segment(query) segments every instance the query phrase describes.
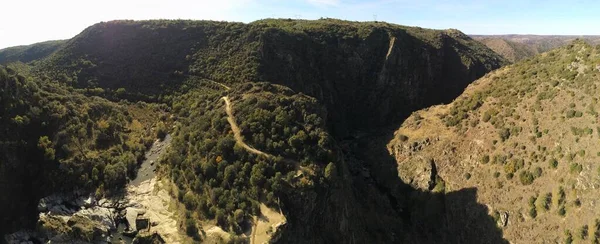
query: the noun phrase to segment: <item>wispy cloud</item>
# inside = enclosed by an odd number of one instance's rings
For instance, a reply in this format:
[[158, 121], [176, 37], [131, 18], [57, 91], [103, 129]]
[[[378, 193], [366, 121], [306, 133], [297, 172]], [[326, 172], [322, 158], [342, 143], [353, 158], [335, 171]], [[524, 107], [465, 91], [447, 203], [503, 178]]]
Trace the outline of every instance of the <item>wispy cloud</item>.
[[307, 0], [307, 2], [313, 5], [320, 6], [338, 6], [341, 4], [341, 0]]

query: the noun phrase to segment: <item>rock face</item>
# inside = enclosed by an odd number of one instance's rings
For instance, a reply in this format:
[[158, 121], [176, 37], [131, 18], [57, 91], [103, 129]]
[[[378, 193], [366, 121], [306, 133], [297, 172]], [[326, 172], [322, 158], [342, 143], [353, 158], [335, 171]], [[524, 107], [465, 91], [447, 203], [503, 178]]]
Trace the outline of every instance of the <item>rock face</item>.
[[309, 32], [289, 32], [282, 29], [272, 29], [265, 32], [261, 38], [259, 53], [261, 79], [282, 84], [317, 98], [328, 108], [331, 125], [338, 136], [346, 136], [348, 132], [371, 129], [376, 127], [396, 124], [413, 111], [430, 105], [449, 102], [461, 93], [469, 83], [503, 64], [503, 59], [496, 55], [485, 56], [485, 53], [476, 51], [481, 45], [455, 30], [441, 31], [431, 31], [432, 39], [425, 39], [408, 29], [383, 25], [371, 27], [365, 36], [342, 37], [326, 31], [313, 30]]

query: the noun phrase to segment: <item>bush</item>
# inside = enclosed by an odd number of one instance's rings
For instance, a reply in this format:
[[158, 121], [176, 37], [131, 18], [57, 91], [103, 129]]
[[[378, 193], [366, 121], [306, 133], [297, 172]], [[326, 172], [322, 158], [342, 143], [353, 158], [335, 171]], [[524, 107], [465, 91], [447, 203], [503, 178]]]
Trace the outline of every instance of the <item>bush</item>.
[[549, 160], [549, 164], [550, 168], [556, 169], [558, 165], [558, 161], [554, 158], [553, 158]]
[[480, 161], [482, 164], [487, 164], [490, 160], [490, 159], [489, 155], [486, 155], [482, 156], [482, 157]]
[[534, 176], [528, 171], [521, 171], [521, 173], [519, 175], [520, 182], [524, 185], [528, 185], [532, 184], [534, 180]]
[[565, 244], [572, 244], [573, 242], [573, 238], [571, 232], [569, 230], [565, 230], [565, 241], [564, 239]]
[[543, 210], [546, 211], [550, 209], [551, 202], [552, 198], [552, 194], [550, 193], [548, 193], [544, 195], [539, 197], [536, 202], [536, 205], [537, 209]]
[[589, 229], [588, 231], [588, 225], [585, 225], [583, 226], [579, 229], [578, 234], [579, 239], [584, 240], [586, 240], [588, 236], [589, 232], [588, 233]]
[[198, 229], [195, 223], [195, 221], [190, 218], [186, 218], [185, 222], [185, 226], [186, 234], [191, 237], [196, 237], [198, 234]]
[[577, 163], [572, 163], [570, 166], [570, 172], [573, 174], [579, 174], [583, 169], [582, 165]]
[[167, 129], [165, 124], [163, 123], [165, 122], [160, 122], [157, 124], [156, 133], [156, 137], [160, 140], [164, 140], [167, 134]]
[[563, 218], [566, 214], [566, 210], [564, 205], [560, 205], [562, 206], [559, 206], [557, 213], [561, 216], [563, 216]]
[[498, 133], [500, 137], [501, 141], [505, 141], [511, 136], [510, 131], [508, 128], [503, 128], [499, 130]]

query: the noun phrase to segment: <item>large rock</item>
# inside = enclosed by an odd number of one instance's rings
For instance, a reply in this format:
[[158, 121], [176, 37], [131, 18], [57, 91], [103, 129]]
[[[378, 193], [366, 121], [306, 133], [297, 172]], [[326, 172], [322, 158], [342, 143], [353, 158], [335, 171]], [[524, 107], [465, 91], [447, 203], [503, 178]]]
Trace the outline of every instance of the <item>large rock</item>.
[[398, 166], [399, 177], [406, 183], [417, 189], [425, 191], [431, 190], [435, 183], [435, 178], [437, 174], [436, 169], [435, 162], [431, 159], [414, 159], [418, 162], [408, 163], [403, 163]]
[[85, 217], [97, 222], [111, 230], [116, 228], [116, 224], [114, 220], [115, 214], [114, 210], [112, 209], [101, 207], [96, 206], [91, 208], [83, 209], [75, 213], [74, 215]]

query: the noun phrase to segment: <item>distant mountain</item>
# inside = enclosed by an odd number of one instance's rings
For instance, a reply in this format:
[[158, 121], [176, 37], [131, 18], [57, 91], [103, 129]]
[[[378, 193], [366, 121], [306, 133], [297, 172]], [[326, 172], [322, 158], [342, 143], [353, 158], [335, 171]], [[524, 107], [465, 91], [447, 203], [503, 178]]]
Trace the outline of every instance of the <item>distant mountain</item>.
[[49, 41], [37, 43], [29, 45], [11, 47], [0, 49], [0, 64], [4, 64], [12, 62], [21, 62], [26, 63], [46, 57], [62, 47], [66, 40], [56, 40], [52, 41]]
[[600, 44], [600, 36], [578, 36], [544, 35], [470, 35], [474, 39], [480, 41], [496, 52], [512, 62], [515, 62], [555, 48], [561, 47], [566, 45], [577, 39], [583, 40], [587, 42], [591, 45], [596, 45]]
[[497, 53], [514, 63], [514, 62], [519, 61], [525, 58], [533, 56], [538, 53], [537, 49], [533, 47], [526, 44], [511, 41], [506, 39], [498, 38], [487, 38], [478, 40]]

